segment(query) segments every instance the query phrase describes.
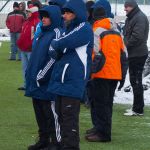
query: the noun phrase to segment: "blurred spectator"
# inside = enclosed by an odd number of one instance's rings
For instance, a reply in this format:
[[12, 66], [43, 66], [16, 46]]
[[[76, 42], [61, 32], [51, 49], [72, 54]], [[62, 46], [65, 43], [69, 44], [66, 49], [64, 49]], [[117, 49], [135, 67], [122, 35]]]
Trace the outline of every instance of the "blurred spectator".
[[93, 24], [92, 14], [93, 8], [92, 7], [94, 3], [94, 1], [90, 0], [92, 1], [87, 1], [86, 4], [87, 11], [88, 21], [90, 24]]
[[26, 16], [26, 3], [24, 2], [20, 2], [19, 5], [19, 10], [24, 13], [25, 13]]
[[109, 1], [107, 0], [100, 0], [96, 1], [94, 5], [91, 7], [95, 8], [99, 6], [101, 6], [105, 9], [106, 13], [106, 16], [109, 18], [113, 18], [114, 16], [112, 12], [111, 11], [111, 6]]
[[32, 43], [34, 35], [35, 29], [36, 31], [36, 26], [40, 20], [39, 19], [38, 8], [35, 6], [34, 6], [29, 9], [27, 9], [27, 20], [24, 22], [20, 36], [17, 42], [17, 44], [21, 51], [22, 64], [22, 68], [24, 81], [24, 86], [17, 89], [20, 90], [25, 90], [26, 86], [25, 76], [25, 72], [27, 68], [28, 64], [32, 49]]
[[25, 14], [19, 10], [19, 4], [16, 2], [14, 2], [13, 7], [13, 11], [9, 13], [6, 20], [6, 24], [9, 30], [10, 30], [11, 42], [11, 54], [9, 60], [16, 60], [16, 55], [18, 52], [18, 60], [21, 60], [21, 56], [20, 51], [17, 46], [16, 42], [18, 38], [19, 38], [23, 23], [24, 23], [25, 19]]
[[42, 8], [42, 3], [38, 0], [31, 0], [32, 4], [40, 9]]
[[28, 1], [27, 4], [28, 9], [29, 8], [33, 6], [33, 5], [32, 1]]

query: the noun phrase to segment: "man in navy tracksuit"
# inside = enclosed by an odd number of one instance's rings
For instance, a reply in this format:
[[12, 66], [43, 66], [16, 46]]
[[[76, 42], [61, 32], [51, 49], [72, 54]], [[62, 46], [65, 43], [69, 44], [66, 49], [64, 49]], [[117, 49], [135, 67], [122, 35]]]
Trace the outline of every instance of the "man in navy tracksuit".
[[[57, 123], [57, 115], [54, 110], [53, 106], [54, 102], [50, 102], [56, 97], [53, 95], [48, 93], [47, 91], [48, 83], [50, 79], [51, 75], [52, 67], [55, 62], [55, 61], [51, 56], [49, 52], [49, 49], [51, 41], [58, 38], [62, 29], [60, 28], [61, 24], [61, 12], [59, 7], [57, 6], [46, 6], [39, 11], [41, 22], [42, 20], [41, 33], [36, 37], [32, 53], [30, 58], [28, 67], [26, 71], [26, 80], [27, 82], [26, 87], [26, 91], [25, 95], [31, 97], [32, 97], [33, 105], [38, 126], [39, 130], [38, 129], [39, 137], [39, 141], [35, 144], [28, 147], [28, 150], [38, 150], [42, 149], [47, 148], [50, 146], [50, 138], [53, 143], [56, 141], [61, 141], [58, 134], [55, 135], [55, 123]], [[54, 112], [54, 117], [53, 115]], [[55, 117], [55, 122], [54, 120]], [[56, 139], [57, 136], [57, 140]]]
[[51, 79], [49, 83], [48, 91], [58, 96], [57, 102], [57, 106], [59, 113], [61, 132], [62, 141], [61, 150], [79, 150], [79, 121], [80, 101], [83, 97], [84, 92], [87, 81], [89, 78], [90, 71], [90, 67], [92, 60], [93, 38], [93, 33], [90, 24], [86, 22], [86, 10], [85, 3], [81, 0], [71, 0], [65, 4], [63, 11], [64, 11], [63, 17], [66, 23], [67, 27], [65, 34], [60, 38], [52, 41], [51, 46], [51, 54], [55, 59], [56, 56], [61, 54], [54, 67], [52, 73]]

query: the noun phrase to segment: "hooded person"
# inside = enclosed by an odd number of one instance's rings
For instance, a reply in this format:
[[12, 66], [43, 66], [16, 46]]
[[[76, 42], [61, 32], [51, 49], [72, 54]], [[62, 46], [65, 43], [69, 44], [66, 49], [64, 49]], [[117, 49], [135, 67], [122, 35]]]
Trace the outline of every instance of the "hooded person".
[[[105, 60], [102, 67], [101, 68], [97, 67], [96, 71], [93, 72], [91, 76], [92, 77], [92, 81], [91, 93], [92, 97], [91, 106], [91, 114], [92, 122], [94, 126], [91, 130], [87, 130], [89, 131], [85, 137], [87, 141], [92, 142], [110, 142], [111, 140], [112, 115], [113, 99], [115, 91], [118, 81], [122, 79], [121, 60], [120, 61], [121, 55], [121, 51], [122, 53], [124, 49], [124, 45], [123, 40], [119, 32], [118, 32], [114, 29], [113, 28], [110, 18], [107, 18], [107, 15], [105, 10], [106, 9], [101, 6], [94, 8], [93, 13], [93, 17], [95, 21], [93, 25], [94, 38], [93, 61], [94, 63], [95, 58], [101, 54], [105, 57]], [[101, 57], [98, 62], [98, 63], [102, 63], [101, 62], [102, 57]], [[93, 69], [93, 64], [92, 67]]]
[[[54, 101], [55, 96], [47, 92], [48, 83], [50, 79], [51, 75], [51, 72], [55, 61], [51, 56], [49, 52], [49, 46], [52, 40], [56, 39], [60, 36], [61, 32], [61, 11], [59, 7], [57, 6], [46, 6], [39, 10], [40, 18], [41, 22], [42, 20], [41, 33], [36, 38], [34, 46], [32, 47], [32, 51], [26, 72], [26, 88], [25, 95], [32, 98], [33, 105], [38, 126], [39, 141], [33, 145], [28, 146], [28, 150], [32, 150], [43, 149], [51, 148], [52, 144], [58, 143], [56, 142], [60, 140], [59, 138], [61, 136], [57, 134], [55, 134], [55, 122], [57, 125], [57, 120], [54, 120], [54, 116], [53, 116], [54, 111], [54, 104], [53, 99]], [[43, 82], [38, 83], [39, 76], [44, 76], [44, 78]], [[40, 74], [41, 70], [44, 70], [44, 73]], [[47, 73], [46, 70], [49, 68], [48, 67], [50, 68]], [[45, 68], [43, 67], [46, 66]], [[52, 143], [49, 142], [51, 141]], [[52, 111], [53, 110], [53, 114]]]
[[[66, 2], [66, 0], [49, 0], [48, 3], [51, 7], [51, 5], [55, 5], [58, 6], [61, 10], [62, 8]], [[35, 35], [35, 40], [36, 38], [39, 34], [40, 34], [41, 30], [40, 26], [42, 26], [42, 22], [38, 22], [40, 23], [37, 25], [36, 31], [34, 37]], [[65, 28], [65, 26], [63, 18], [61, 20], [61, 27], [64, 28]], [[33, 44], [34, 46], [34, 42], [33, 40]]]
[[52, 93], [57, 95], [57, 99], [56, 102], [58, 107], [60, 123], [61, 131], [62, 143], [61, 147], [63, 150], [72, 149], [79, 150], [79, 121], [80, 101], [83, 97], [84, 92], [86, 84], [90, 74], [90, 68], [92, 61], [93, 36], [91, 25], [87, 21], [86, 7], [84, 2], [81, 0], [69, 0], [65, 5], [63, 9], [63, 17], [66, 22], [69, 22], [66, 30], [62, 37], [58, 39], [52, 41], [51, 45], [51, 49], [50, 53], [55, 59], [61, 52], [62, 56], [59, 57], [53, 69], [51, 79], [49, 83], [48, 91]]
[[66, 0], [48, 0], [48, 4], [51, 5], [57, 5], [61, 8], [63, 8], [64, 4], [65, 6]]
[[87, 15], [88, 17], [88, 21], [91, 25], [93, 23], [92, 14], [93, 9], [92, 6], [94, 5], [94, 1], [90, 0], [91, 1], [87, 1], [86, 3]]
[[101, 7], [101, 6], [105, 9], [106, 13], [106, 17], [111, 18], [113, 18], [114, 17], [112, 13], [111, 12], [111, 6], [109, 1], [107, 0], [99, 0], [97, 1], [96, 1], [94, 5], [92, 7], [93, 9], [97, 7]]

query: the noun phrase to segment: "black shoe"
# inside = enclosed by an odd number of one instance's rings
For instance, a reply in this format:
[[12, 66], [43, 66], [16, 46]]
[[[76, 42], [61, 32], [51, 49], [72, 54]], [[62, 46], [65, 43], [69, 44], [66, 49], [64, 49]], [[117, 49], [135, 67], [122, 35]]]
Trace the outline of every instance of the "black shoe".
[[93, 126], [93, 128], [86, 130], [86, 132], [84, 133], [88, 134], [92, 134], [96, 133], [96, 130]]
[[33, 145], [30, 145], [28, 148], [28, 150], [50, 150], [49, 147], [49, 143], [46, 143], [39, 141]]
[[9, 58], [8, 60], [13, 61], [17, 60], [14, 58]]
[[48, 150], [60, 150], [60, 145], [54, 144], [51, 143], [48, 148]]
[[85, 136], [85, 139], [89, 142], [109, 142], [112, 140], [110, 138], [106, 138], [102, 136], [101, 136], [98, 134], [91, 134], [93, 135]]
[[19, 87], [18, 90], [26, 90], [25, 87]]
[[124, 92], [131, 92], [131, 86], [130, 85], [124, 88]]

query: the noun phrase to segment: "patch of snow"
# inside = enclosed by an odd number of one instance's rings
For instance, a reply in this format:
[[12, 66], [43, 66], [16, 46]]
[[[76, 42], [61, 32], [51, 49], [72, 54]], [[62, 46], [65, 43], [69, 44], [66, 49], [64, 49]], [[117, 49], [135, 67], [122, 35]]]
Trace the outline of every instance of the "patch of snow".
[[7, 29], [0, 29], [0, 41], [10, 41], [10, 36], [9, 29], [5, 28]]
[[[129, 74], [127, 74], [124, 86], [121, 90], [122, 91], [118, 91], [116, 90], [114, 99], [114, 103], [123, 104], [133, 104], [133, 94], [132, 90], [129, 92], [124, 92], [124, 87], [126, 87], [130, 85], [129, 78]], [[145, 105], [146, 105], [150, 106], [150, 87], [149, 89], [144, 91], [144, 99]], [[149, 85], [148, 86], [149, 88], [150, 84], [150, 75], [146, 76], [143, 80], [143, 84]]]

